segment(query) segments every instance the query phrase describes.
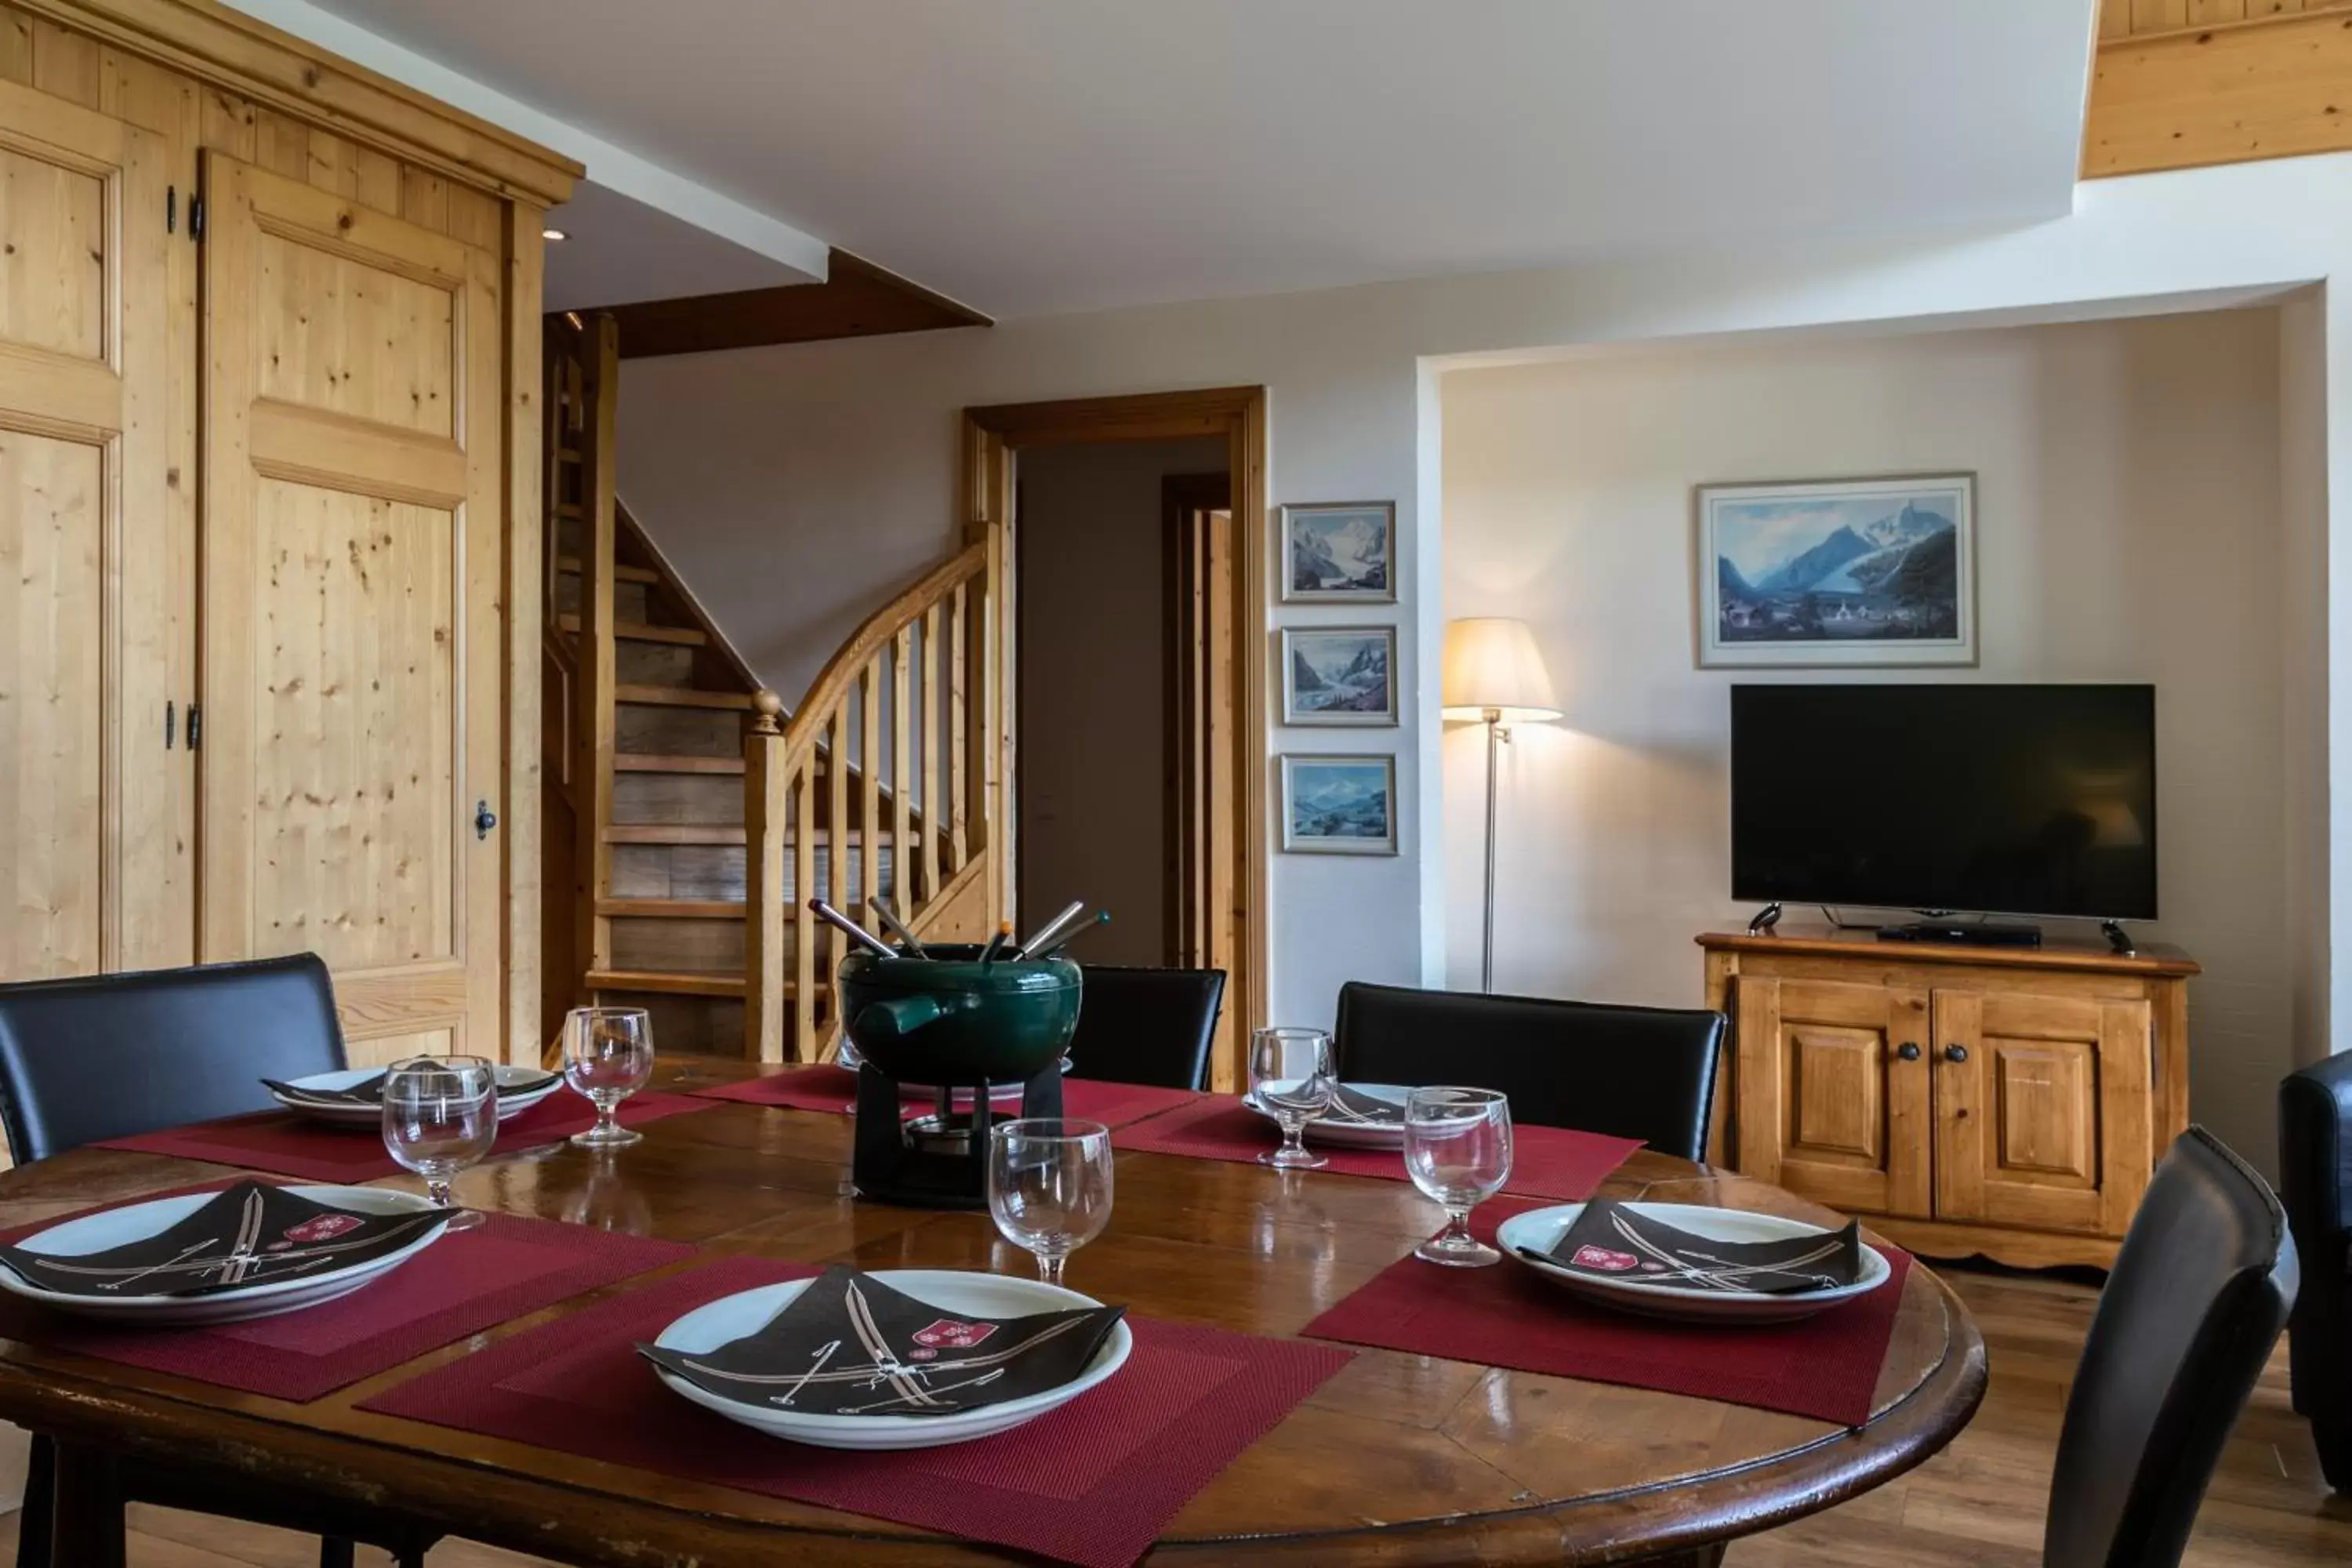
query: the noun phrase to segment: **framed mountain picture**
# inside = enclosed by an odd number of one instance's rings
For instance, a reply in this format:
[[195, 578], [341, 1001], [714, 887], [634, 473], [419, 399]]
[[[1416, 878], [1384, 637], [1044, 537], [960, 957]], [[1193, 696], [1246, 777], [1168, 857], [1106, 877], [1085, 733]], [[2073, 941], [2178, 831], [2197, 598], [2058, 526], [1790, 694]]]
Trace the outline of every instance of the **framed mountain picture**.
[[1395, 757], [1389, 755], [1348, 756], [1286, 754], [1281, 757], [1283, 829], [1281, 846], [1283, 852], [1394, 856], [1399, 850], [1394, 812]]
[[1282, 600], [1293, 603], [1394, 603], [1396, 595], [1393, 570], [1393, 503], [1358, 502], [1283, 506]]
[[1977, 662], [1974, 560], [1974, 475], [1961, 473], [1840, 481], [1698, 486], [1696, 490], [1697, 662], [1703, 668], [1969, 666]]
[[1395, 726], [1398, 722], [1395, 669], [1396, 629], [1392, 626], [1288, 627], [1280, 633], [1284, 672], [1284, 724], [1303, 726], [1329, 725]]

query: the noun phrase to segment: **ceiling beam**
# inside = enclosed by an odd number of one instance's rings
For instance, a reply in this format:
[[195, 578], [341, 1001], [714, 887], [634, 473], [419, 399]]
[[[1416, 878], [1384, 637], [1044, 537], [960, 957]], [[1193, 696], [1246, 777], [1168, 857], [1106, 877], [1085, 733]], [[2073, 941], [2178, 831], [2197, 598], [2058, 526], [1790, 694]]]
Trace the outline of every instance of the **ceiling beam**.
[[608, 311], [617, 322], [621, 356], [630, 359], [992, 324], [991, 318], [837, 248], [829, 254], [827, 282], [618, 305]]

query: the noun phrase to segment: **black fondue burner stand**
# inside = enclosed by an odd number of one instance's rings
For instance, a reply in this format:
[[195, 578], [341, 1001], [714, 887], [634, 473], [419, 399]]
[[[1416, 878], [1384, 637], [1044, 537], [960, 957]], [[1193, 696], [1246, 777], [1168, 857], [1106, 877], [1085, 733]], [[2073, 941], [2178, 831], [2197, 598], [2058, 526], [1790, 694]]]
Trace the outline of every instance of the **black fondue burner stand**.
[[[986, 1084], [971, 1088], [972, 1110], [968, 1115], [952, 1111], [952, 1089], [941, 1089], [938, 1112], [905, 1121], [900, 1084], [870, 1062], [862, 1062], [858, 1073], [853, 1174], [858, 1196], [903, 1206], [944, 1209], [983, 1209], [987, 1206], [986, 1165], [990, 1127], [1016, 1117], [995, 1113]], [[1064, 1108], [1061, 1065], [1055, 1060], [1024, 1083], [1018, 1119], [1063, 1117]]]

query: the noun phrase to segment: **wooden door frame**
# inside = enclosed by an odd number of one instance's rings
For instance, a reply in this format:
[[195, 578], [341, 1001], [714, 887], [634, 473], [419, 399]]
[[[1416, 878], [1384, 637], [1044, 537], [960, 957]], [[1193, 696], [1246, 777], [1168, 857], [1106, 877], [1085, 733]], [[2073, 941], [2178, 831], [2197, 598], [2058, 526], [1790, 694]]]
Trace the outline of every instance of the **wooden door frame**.
[[[1235, 752], [1240, 826], [1234, 848], [1238, 938], [1232, 952], [1214, 955], [1229, 973], [1227, 1009], [1236, 1040], [1265, 1023], [1270, 1006], [1267, 687], [1267, 508], [1265, 499], [1265, 401], [1263, 386], [1240, 386], [1182, 392], [1070, 399], [965, 408], [961, 429], [959, 510], [962, 543], [988, 542], [992, 580], [1004, 585], [996, 658], [988, 673], [993, 820], [1009, 833], [1013, 818], [1010, 785], [1014, 777], [1015, 606], [1013, 598], [1013, 454], [1023, 448], [1057, 445], [1222, 437], [1226, 440], [1239, 571], [1234, 624], [1238, 652]], [[992, 921], [1004, 919], [1012, 905], [1012, 845], [992, 854], [998, 884], [991, 890]], [[1238, 1066], [1230, 1052], [1210, 1064], [1213, 1087], [1234, 1088]]]

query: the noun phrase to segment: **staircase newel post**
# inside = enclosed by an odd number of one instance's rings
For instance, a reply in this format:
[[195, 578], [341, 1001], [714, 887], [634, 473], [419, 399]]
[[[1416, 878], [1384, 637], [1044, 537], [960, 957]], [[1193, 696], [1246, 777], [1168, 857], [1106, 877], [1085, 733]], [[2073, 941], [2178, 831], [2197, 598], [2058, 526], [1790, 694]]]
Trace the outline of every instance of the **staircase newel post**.
[[765, 1063], [787, 1060], [784, 852], [788, 821], [784, 739], [781, 723], [782, 702], [774, 691], [761, 688], [752, 698], [753, 717], [745, 735], [746, 951], [745, 1036], [746, 1053]]

